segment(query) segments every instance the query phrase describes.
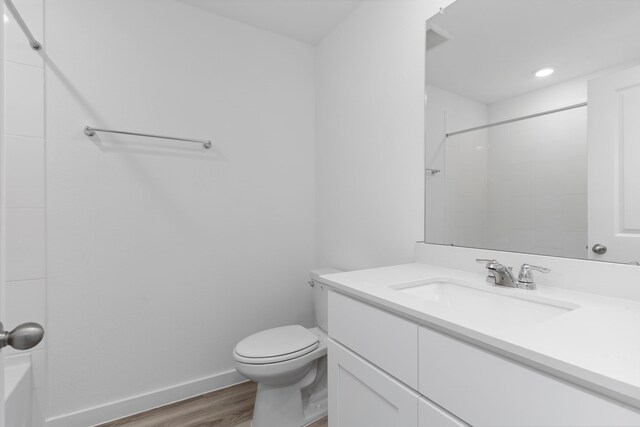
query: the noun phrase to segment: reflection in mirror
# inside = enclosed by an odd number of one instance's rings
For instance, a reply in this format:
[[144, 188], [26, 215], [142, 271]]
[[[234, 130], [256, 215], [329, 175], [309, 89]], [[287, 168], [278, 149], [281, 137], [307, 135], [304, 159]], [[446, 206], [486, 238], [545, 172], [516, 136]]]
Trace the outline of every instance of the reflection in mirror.
[[427, 22], [426, 65], [426, 107], [425, 242], [627, 263], [640, 262], [640, 0], [458, 0]]

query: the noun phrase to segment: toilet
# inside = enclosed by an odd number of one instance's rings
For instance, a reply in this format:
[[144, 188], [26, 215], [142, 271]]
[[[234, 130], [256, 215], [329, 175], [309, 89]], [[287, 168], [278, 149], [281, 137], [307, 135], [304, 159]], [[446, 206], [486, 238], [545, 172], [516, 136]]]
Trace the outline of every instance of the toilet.
[[262, 331], [245, 338], [236, 345], [233, 354], [237, 371], [258, 384], [252, 423], [252, 427], [301, 427], [311, 423], [327, 414], [327, 288], [317, 280], [320, 275], [340, 272], [340, 270], [328, 268], [311, 271], [311, 284], [313, 291], [315, 316], [318, 327], [308, 329], [299, 325], [284, 326]]

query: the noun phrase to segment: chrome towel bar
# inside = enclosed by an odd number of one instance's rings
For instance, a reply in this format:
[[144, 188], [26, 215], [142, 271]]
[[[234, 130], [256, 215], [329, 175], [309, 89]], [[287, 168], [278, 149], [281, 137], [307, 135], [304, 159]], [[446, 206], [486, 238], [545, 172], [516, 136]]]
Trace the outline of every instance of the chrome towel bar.
[[27, 38], [32, 49], [37, 50], [41, 50], [41, 44], [36, 40], [12, 2], [12, 0], [4, 0], [7, 8], [10, 11], [19, 27], [20, 27]]
[[85, 126], [84, 131], [85, 135], [90, 136], [94, 136], [96, 132], [114, 133], [119, 134], [164, 139], [181, 141], [192, 142], [202, 144], [205, 149], [209, 149], [212, 147], [212, 143], [210, 140], [187, 138], [167, 136], [133, 132], [102, 129], [89, 126]]

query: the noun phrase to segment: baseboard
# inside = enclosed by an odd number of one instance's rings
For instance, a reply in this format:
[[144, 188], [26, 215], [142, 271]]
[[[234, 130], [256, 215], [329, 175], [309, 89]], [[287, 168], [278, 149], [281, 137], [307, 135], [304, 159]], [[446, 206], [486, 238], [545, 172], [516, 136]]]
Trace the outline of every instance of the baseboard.
[[236, 370], [231, 370], [222, 373], [181, 384], [157, 390], [147, 393], [78, 411], [49, 418], [46, 422], [46, 427], [81, 427], [92, 426], [114, 420], [199, 395], [246, 381]]

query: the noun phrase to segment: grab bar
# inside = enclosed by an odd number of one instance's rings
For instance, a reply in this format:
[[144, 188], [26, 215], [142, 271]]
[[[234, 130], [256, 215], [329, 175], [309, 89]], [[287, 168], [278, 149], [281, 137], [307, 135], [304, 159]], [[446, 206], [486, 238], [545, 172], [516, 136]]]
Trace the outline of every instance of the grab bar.
[[212, 143], [210, 140], [187, 138], [167, 136], [133, 132], [102, 129], [89, 126], [84, 126], [84, 133], [88, 136], [94, 136], [96, 132], [114, 133], [119, 134], [138, 136], [181, 141], [192, 142], [202, 144], [205, 149], [209, 149], [212, 147]]
[[16, 22], [20, 27], [27, 38], [32, 49], [37, 50], [41, 50], [41, 44], [36, 40], [12, 2], [12, 0], [5, 0], [6, 7], [7, 7], [13, 16]]

